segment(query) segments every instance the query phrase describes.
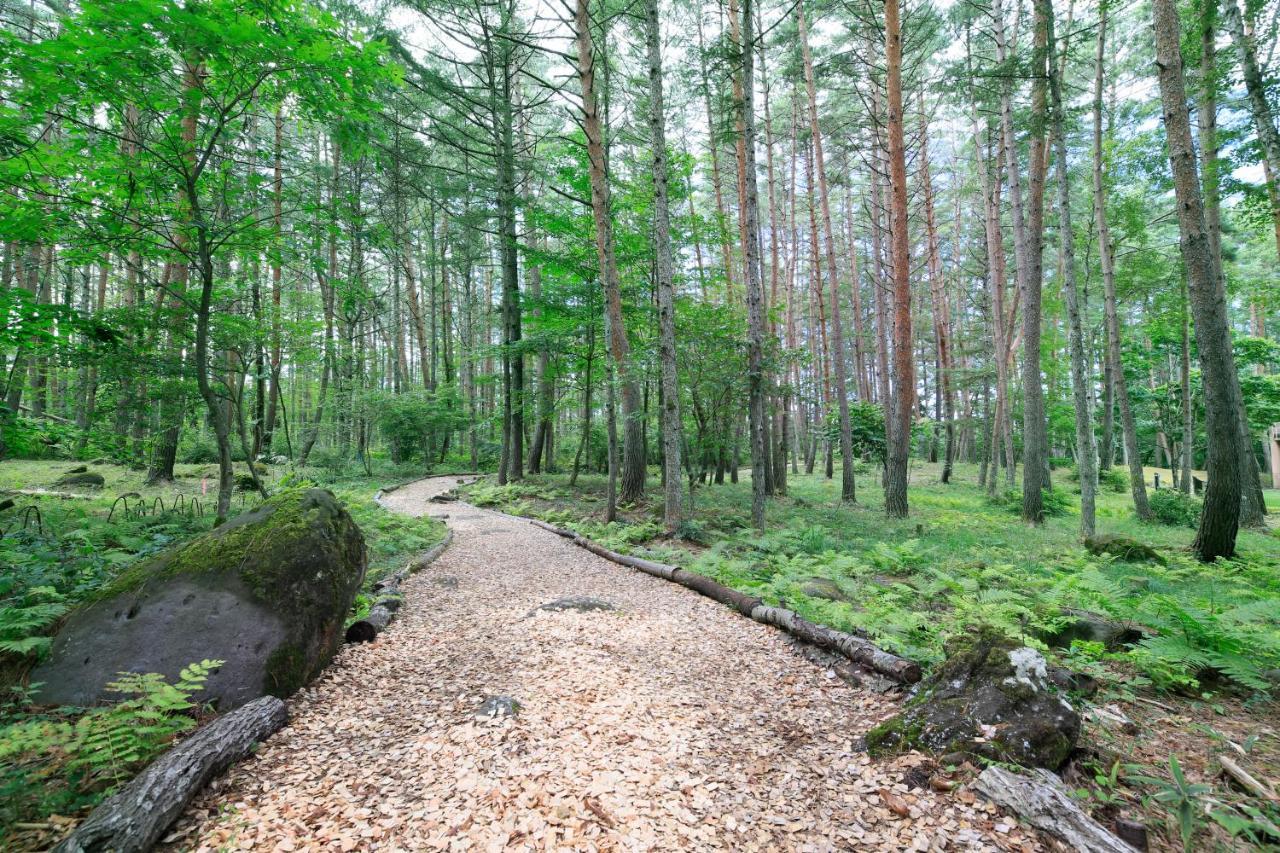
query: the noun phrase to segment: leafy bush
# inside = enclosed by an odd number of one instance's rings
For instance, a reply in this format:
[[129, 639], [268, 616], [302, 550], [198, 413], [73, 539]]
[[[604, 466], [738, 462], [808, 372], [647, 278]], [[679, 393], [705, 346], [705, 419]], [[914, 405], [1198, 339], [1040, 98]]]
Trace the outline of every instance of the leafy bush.
[[377, 392], [370, 404], [376, 414], [378, 427], [387, 441], [392, 462], [397, 464], [411, 460], [433, 461], [445, 436], [467, 425], [466, 415], [455, 387], [451, 385], [434, 390], [420, 390], [401, 393]]
[[[3, 415], [0, 420], [0, 458], [7, 457], [22, 459], [47, 459], [70, 458], [74, 449], [75, 439], [79, 432], [73, 426], [49, 420], [39, 420]], [[0, 402], [0, 410], [4, 408]]]
[[690, 543], [701, 545], [710, 545], [711, 537], [705, 525], [695, 519], [683, 519], [677, 526], [676, 533], [679, 538]]
[[75, 810], [99, 800], [165, 749], [177, 734], [194, 726], [192, 697], [224, 661], [206, 660], [186, 666], [172, 685], [160, 674], [123, 673], [107, 688], [129, 698], [107, 707], [90, 709], [77, 717], [72, 713], [35, 714], [10, 706], [0, 724], [0, 820], [0, 826], [44, 818], [51, 814]]
[[201, 432], [193, 430], [184, 430], [182, 439], [179, 445], [177, 456], [177, 462], [191, 464], [217, 464], [219, 460], [219, 455], [216, 443], [212, 437]]
[[1129, 490], [1130, 484], [1128, 472], [1120, 468], [1114, 467], [1099, 471], [1099, 488], [1118, 494], [1123, 494]]
[[1167, 489], [1154, 490], [1149, 499], [1150, 506], [1156, 521], [1162, 524], [1174, 526], [1197, 527], [1203, 506], [1202, 501], [1177, 490]]
[[[1072, 507], [1071, 501], [1064, 489], [1047, 489], [1042, 491], [1042, 505], [1046, 517], [1063, 517], [1070, 514]], [[1022, 512], [1023, 498], [1022, 492], [1017, 490], [1009, 490], [988, 498], [988, 504], [1018, 515]]]

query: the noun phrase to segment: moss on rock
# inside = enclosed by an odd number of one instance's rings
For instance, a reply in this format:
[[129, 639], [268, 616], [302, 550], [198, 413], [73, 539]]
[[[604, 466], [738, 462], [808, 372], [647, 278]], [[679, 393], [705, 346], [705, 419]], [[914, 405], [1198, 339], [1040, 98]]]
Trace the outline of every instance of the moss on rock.
[[1167, 562], [1154, 548], [1131, 538], [1110, 534], [1102, 534], [1086, 538], [1084, 545], [1089, 552], [1097, 556], [1109, 555], [1126, 562], [1153, 562], [1163, 565]]
[[1020, 645], [991, 629], [983, 628], [947, 642], [947, 657], [898, 715], [873, 728], [866, 736], [867, 748], [875, 758], [918, 749], [941, 754], [963, 752], [994, 760], [1057, 769], [1073, 749], [1080, 730], [1080, 717], [1048, 682], [1044, 659], [1036, 651]]
[[72, 615], [56, 639], [50, 661], [42, 667], [46, 684], [41, 700], [85, 705], [118, 670], [159, 671], [171, 676], [189, 662], [211, 657], [229, 662], [210, 682], [209, 695], [235, 705], [266, 693], [286, 697], [320, 673], [340, 645], [344, 623], [367, 568], [364, 539], [357, 525], [333, 494], [320, 488], [286, 491], [205, 535], [142, 562], [121, 574]]

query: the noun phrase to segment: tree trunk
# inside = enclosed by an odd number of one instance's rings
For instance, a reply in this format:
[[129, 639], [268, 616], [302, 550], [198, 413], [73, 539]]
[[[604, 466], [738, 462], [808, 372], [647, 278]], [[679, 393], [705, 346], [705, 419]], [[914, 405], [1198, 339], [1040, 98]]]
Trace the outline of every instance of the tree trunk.
[[621, 378], [621, 412], [624, 425], [620, 499], [624, 502], [636, 502], [644, 496], [646, 465], [639, 386], [630, 363], [629, 344], [622, 315], [621, 286], [614, 248], [608, 179], [601, 118], [597, 108], [595, 88], [594, 51], [590, 26], [589, 0], [576, 0], [574, 19], [583, 114], [583, 123], [588, 149], [592, 207], [599, 267], [605, 298], [605, 310], [610, 329], [609, 347], [615, 368]]
[[1122, 342], [1118, 315], [1113, 253], [1106, 210], [1106, 199], [1103, 175], [1103, 102], [1107, 19], [1105, 3], [1100, 11], [1095, 69], [1092, 171], [1095, 221], [1098, 235], [1098, 252], [1104, 288], [1104, 315], [1106, 339], [1106, 357], [1110, 365], [1113, 393], [1119, 409], [1125, 461], [1129, 470], [1131, 491], [1136, 515], [1140, 520], [1150, 521], [1154, 518], [1147, 497], [1141, 453], [1138, 443], [1135, 417], [1132, 408], [1121, 356]]
[[1081, 537], [1088, 538], [1095, 534], [1097, 475], [1097, 455], [1092, 415], [1091, 386], [1084, 340], [1085, 319], [1076, 276], [1074, 248], [1074, 233], [1072, 224], [1061, 67], [1057, 61], [1052, 8], [1047, 13], [1049, 55], [1047, 65], [1049, 70], [1052, 117], [1052, 132], [1056, 162], [1059, 249], [1062, 261], [1063, 284], [1069, 324], [1069, 344], [1075, 420], [1077, 468], [1081, 491]]
[[842, 463], [841, 500], [854, 503], [856, 496], [852, 435], [847, 387], [846, 364], [841, 305], [839, 296], [835, 246], [820, 127], [818, 119], [815, 83], [803, 3], [798, 1], [796, 10], [808, 100], [808, 110], [813, 149], [814, 168], [821, 208], [825, 256], [829, 283], [830, 308], [832, 324], [832, 352], [834, 387], [838, 412]]
[[950, 347], [951, 326], [950, 313], [943, 273], [929, 162], [927, 118], [924, 109], [924, 97], [920, 93], [921, 119], [921, 175], [927, 234], [928, 268], [933, 314], [933, 323], [937, 356], [937, 375], [936, 388], [941, 404], [936, 415], [944, 420], [945, 442], [940, 479], [943, 484], [950, 483], [955, 453], [954, 398], [951, 382], [952, 365]]
[[740, 141], [742, 156], [745, 243], [744, 248], [744, 271], [746, 300], [748, 312], [748, 388], [749, 402], [748, 417], [749, 441], [752, 460], [752, 516], [755, 527], [763, 533], [765, 522], [765, 505], [768, 457], [768, 449], [766, 445], [763, 349], [764, 331], [764, 308], [762, 266], [760, 257], [758, 200], [755, 155], [754, 76], [754, 33], [753, 0], [744, 0], [741, 14], [742, 48], [740, 52], [742, 77], [741, 94], [737, 106], [738, 123], [742, 130]]
[[908, 209], [902, 97], [902, 35], [898, 0], [885, 0], [885, 35], [888, 157], [891, 204], [890, 238], [892, 243], [891, 259], [893, 282], [894, 327], [893, 370], [894, 391], [885, 485], [885, 507], [888, 517], [905, 517], [908, 513], [908, 466], [915, 393], [911, 316], [910, 259], [908, 233]]
[[272, 696], [266, 696], [235, 709], [198, 730], [154, 761], [141, 773], [92, 811], [89, 817], [54, 848], [55, 853], [88, 853], [92, 851], [141, 851], [151, 849], [196, 794], [215, 777], [232, 764], [251, 754], [255, 746], [283, 726], [289, 718], [284, 701]]
[[1207, 485], [1199, 528], [1192, 549], [1205, 562], [1234, 555], [1241, 505], [1239, 434], [1240, 391], [1232, 353], [1225, 301], [1220, 290], [1207, 233], [1188, 111], [1180, 43], [1181, 28], [1174, 0], [1152, 0], [1156, 60], [1168, 150], [1174, 184], [1181, 241], [1180, 246], [1187, 277], [1203, 379], [1208, 440]]

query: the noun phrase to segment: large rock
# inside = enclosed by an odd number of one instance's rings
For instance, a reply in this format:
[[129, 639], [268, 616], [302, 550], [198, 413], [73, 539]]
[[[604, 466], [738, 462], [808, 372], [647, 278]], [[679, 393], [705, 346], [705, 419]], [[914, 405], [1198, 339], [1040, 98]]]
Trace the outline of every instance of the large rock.
[[1128, 537], [1110, 534], [1101, 534], [1087, 538], [1084, 543], [1087, 550], [1096, 556], [1110, 555], [1121, 561], [1128, 562], [1154, 562], [1162, 565], [1166, 564], [1166, 559], [1150, 546]]
[[1063, 763], [1073, 749], [1081, 728], [1080, 716], [1049, 682], [1045, 659], [1035, 650], [1010, 641], [994, 631], [984, 630], [955, 639], [947, 645], [947, 658], [898, 715], [873, 729], [866, 736], [867, 746], [874, 757], [919, 749], [942, 754], [964, 752], [994, 760], [1055, 769]]
[[172, 680], [186, 664], [205, 659], [225, 660], [197, 698], [227, 710], [266, 694], [286, 697], [320, 673], [341, 643], [344, 623], [367, 569], [363, 537], [355, 522], [332, 494], [320, 488], [285, 492], [205, 535], [130, 568], [70, 616], [54, 640], [50, 658], [33, 673], [31, 681], [44, 683], [35, 698], [46, 704], [88, 705], [118, 696], [103, 689], [120, 672], [160, 672]]
[[817, 576], [813, 576], [804, 580], [801, 587], [801, 592], [807, 596], [835, 602], [847, 603], [851, 602], [851, 598], [845, 593], [836, 582], [828, 578]]
[[85, 471], [73, 471], [65, 474], [56, 481], [57, 486], [75, 486], [93, 488], [102, 488], [105, 484], [105, 478], [100, 473]]
[[1067, 608], [1062, 611], [1063, 623], [1056, 631], [1043, 633], [1039, 638], [1052, 648], [1068, 648], [1076, 640], [1101, 643], [1109, 651], [1136, 644], [1150, 633], [1136, 623], [1125, 621], [1116, 621], [1097, 613], [1085, 610]]

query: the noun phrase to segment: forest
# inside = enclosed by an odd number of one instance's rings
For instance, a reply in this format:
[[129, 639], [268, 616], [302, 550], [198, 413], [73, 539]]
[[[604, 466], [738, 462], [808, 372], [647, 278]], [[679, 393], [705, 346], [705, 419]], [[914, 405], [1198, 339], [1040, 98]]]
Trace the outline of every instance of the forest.
[[[1275, 849], [1280, 836], [1280, 212], [1280, 3], [1275, 0], [244, 0], [0, 0], [0, 847], [7, 849], [446, 849], [466, 842], [491, 849]], [[445, 748], [394, 754], [433, 782], [406, 793], [382, 739]], [[582, 731], [634, 732], [607, 749], [560, 738]], [[564, 788], [520, 788], [523, 773], [550, 765]], [[611, 691], [651, 710], [620, 711], [597, 697]], [[794, 785], [770, 795], [760, 761]], [[671, 763], [663, 781], [636, 768]]]

